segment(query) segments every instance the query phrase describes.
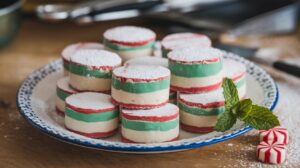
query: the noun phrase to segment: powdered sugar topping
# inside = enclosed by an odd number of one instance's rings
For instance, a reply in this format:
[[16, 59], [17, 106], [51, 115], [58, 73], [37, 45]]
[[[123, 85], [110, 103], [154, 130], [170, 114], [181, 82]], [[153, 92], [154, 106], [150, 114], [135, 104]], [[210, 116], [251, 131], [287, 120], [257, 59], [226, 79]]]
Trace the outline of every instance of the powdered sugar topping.
[[137, 57], [129, 60], [124, 63], [124, 65], [153, 65], [162, 66], [168, 68], [168, 59], [164, 58], [149, 56], [144, 56], [142, 57]]
[[152, 109], [144, 110], [122, 110], [122, 113], [132, 116], [147, 117], [160, 117], [171, 116], [179, 113], [179, 109], [176, 105], [169, 103], [165, 105], [161, 107]]
[[88, 66], [95, 66], [99, 67], [104, 66], [110, 66], [112, 67], [117, 66], [121, 64], [121, 58], [116, 54], [115, 53], [103, 50], [93, 49], [80, 49], [82, 50], [78, 50], [72, 57], [71, 55], [71, 62], [72, 62]]
[[170, 70], [166, 68], [160, 66], [148, 65], [126, 65], [121, 67], [120, 67], [113, 70], [113, 75], [119, 77], [135, 79], [154, 79], [166, 77], [170, 76]]
[[77, 51], [81, 49], [103, 49], [104, 47], [101, 43], [87, 42], [79, 42], [81, 43], [77, 43], [69, 45], [64, 48], [62, 52], [62, 56], [65, 60], [69, 61], [71, 56]]
[[60, 78], [57, 82], [57, 87], [62, 90], [70, 93], [76, 93], [76, 91], [69, 86], [69, 77], [62, 77], [64, 78]]
[[168, 58], [175, 61], [192, 62], [203, 62], [222, 58], [222, 53], [220, 50], [213, 48], [208, 48], [190, 47], [186, 47], [188, 48], [176, 49], [172, 51], [168, 54]]
[[99, 110], [103, 109], [112, 108], [116, 107], [111, 103], [111, 96], [106, 94], [101, 93], [89, 92], [83, 92], [81, 93], [77, 93], [70, 96], [66, 98], [66, 103], [70, 105], [74, 106], [78, 108], [87, 109]]
[[204, 104], [204, 105], [210, 103], [220, 102], [224, 102], [225, 101], [223, 95], [223, 89], [220, 88], [220, 89], [210, 92], [205, 93], [193, 94], [181, 94], [180, 93], [179, 98], [187, 102], [193, 103], [197, 103]]
[[188, 47], [192, 46], [201, 48], [202, 47], [210, 47], [211, 45], [211, 41], [206, 35], [194, 33], [174, 33], [176, 34], [171, 34], [166, 36], [161, 42], [164, 49], [171, 50]]
[[108, 39], [109, 40], [121, 42], [138, 42], [151, 40], [155, 40], [156, 34], [151, 30], [146, 28], [133, 26], [118, 26], [120, 27], [111, 28], [104, 32], [104, 38]]
[[224, 59], [223, 65], [224, 71], [223, 71], [225, 76], [231, 78], [233, 78], [242, 74], [246, 72], [246, 68], [244, 64], [241, 63], [231, 59]]

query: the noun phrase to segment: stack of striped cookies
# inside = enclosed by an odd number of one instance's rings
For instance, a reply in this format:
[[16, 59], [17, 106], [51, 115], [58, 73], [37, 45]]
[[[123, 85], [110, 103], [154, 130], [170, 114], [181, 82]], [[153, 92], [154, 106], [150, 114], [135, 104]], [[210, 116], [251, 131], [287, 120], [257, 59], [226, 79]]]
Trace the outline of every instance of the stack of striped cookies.
[[245, 79], [246, 69], [244, 65], [232, 60], [223, 58], [223, 53], [217, 49], [211, 47], [211, 40], [205, 35], [193, 33], [180, 33], [168, 35], [161, 41], [162, 57], [153, 57], [153, 53], [156, 34], [150, 29], [132, 26], [120, 26], [105, 31], [103, 35], [103, 45], [99, 43], [78, 43], [67, 46], [62, 53], [65, 76], [57, 81], [56, 107], [57, 113], [64, 117], [66, 129], [81, 135], [93, 138], [101, 138], [111, 136], [118, 132], [119, 128], [124, 142], [135, 143], [154, 143], [172, 141], [179, 138], [180, 127], [186, 131], [203, 133], [212, 131], [219, 114], [224, 113], [224, 100], [221, 86], [224, 76], [233, 79], [238, 89], [240, 98], [244, 98], [246, 93], [246, 84]]

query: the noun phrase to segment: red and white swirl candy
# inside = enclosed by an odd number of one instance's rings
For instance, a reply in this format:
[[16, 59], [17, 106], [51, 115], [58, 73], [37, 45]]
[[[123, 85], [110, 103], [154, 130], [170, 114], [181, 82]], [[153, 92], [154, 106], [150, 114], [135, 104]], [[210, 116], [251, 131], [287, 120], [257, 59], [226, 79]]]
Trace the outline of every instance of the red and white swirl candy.
[[289, 139], [288, 137], [288, 133], [286, 128], [278, 127], [273, 128], [268, 130], [262, 130], [259, 132], [260, 136], [260, 141], [268, 142], [273, 143], [277, 142], [278, 143], [285, 144], [285, 145], [287, 144]]
[[258, 160], [262, 161], [261, 162], [273, 164], [278, 164], [283, 163], [286, 157], [286, 146], [283, 144], [282, 144], [275, 142], [276, 143], [266, 142], [262, 141], [257, 147], [257, 152]]

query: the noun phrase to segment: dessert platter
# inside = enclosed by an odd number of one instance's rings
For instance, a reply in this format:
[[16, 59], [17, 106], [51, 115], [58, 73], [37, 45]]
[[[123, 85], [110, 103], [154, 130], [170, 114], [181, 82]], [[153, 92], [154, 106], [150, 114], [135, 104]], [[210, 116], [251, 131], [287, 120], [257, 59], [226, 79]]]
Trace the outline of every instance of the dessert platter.
[[150, 29], [132, 26], [119, 26], [108, 30], [103, 33], [103, 44], [88, 42], [72, 44], [66, 47], [61, 54], [62, 58], [48, 64], [32, 73], [20, 86], [17, 96], [17, 102], [20, 113], [29, 123], [44, 133], [59, 140], [72, 144], [94, 149], [116, 152], [137, 153], [156, 153], [173, 152], [191, 149], [214, 144], [239, 136], [253, 129], [239, 121], [229, 130], [222, 132], [215, 131], [214, 127], [219, 117], [225, 110], [225, 103], [222, 86], [223, 77], [230, 78], [236, 86], [240, 100], [251, 98], [254, 103], [265, 107], [271, 110], [275, 108], [278, 98], [278, 90], [272, 78], [263, 69], [251, 62], [234, 54], [211, 47], [212, 43], [208, 37], [202, 34], [190, 33], [178, 33], [169, 35], [161, 40], [161, 54], [153, 56], [156, 40], [156, 34]]

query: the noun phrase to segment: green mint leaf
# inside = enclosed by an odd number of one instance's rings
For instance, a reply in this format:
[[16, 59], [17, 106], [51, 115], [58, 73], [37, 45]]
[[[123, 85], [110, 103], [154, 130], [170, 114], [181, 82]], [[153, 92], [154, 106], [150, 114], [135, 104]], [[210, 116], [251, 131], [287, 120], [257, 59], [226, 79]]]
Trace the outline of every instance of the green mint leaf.
[[215, 129], [216, 131], [225, 132], [225, 131], [230, 129], [236, 122], [237, 118], [236, 117], [231, 111], [227, 110], [218, 118], [217, 124], [216, 122]]
[[238, 91], [234, 83], [231, 79], [227, 78], [224, 78], [222, 86], [223, 88], [223, 93], [225, 100], [225, 107], [227, 110], [231, 110], [231, 108], [233, 108], [239, 101]]
[[252, 103], [251, 99], [245, 99], [241, 101], [233, 108], [233, 113], [235, 113], [240, 120], [243, 120], [248, 116], [252, 109]]
[[256, 105], [252, 105], [252, 108], [247, 117], [243, 118], [243, 120], [245, 123], [258, 130], [267, 130], [275, 127], [280, 125], [278, 118], [268, 109], [267, 108]]

